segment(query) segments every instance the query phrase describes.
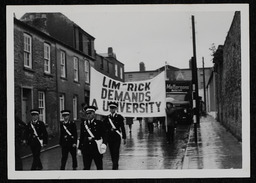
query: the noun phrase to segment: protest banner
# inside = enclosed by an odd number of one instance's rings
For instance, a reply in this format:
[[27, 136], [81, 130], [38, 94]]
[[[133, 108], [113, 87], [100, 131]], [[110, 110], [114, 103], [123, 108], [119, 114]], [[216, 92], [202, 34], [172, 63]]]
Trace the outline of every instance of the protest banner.
[[109, 114], [108, 103], [113, 101], [118, 103], [118, 112], [125, 117], [156, 117], [165, 116], [165, 81], [164, 72], [160, 73], [155, 77], [149, 80], [132, 82], [123, 82], [115, 80], [97, 71], [93, 68], [91, 68], [90, 99], [90, 104], [97, 107], [99, 109], [95, 112], [101, 115], [105, 115]]

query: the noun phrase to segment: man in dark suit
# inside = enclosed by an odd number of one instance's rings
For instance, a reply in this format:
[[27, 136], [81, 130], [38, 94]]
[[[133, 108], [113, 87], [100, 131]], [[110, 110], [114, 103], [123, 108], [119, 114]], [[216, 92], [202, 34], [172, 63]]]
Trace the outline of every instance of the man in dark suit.
[[124, 117], [119, 114], [117, 114], [117, 107], [118, 107], [117, 103], [113, 102], [110, 102], [108, 105], [110, 109], [110, 114], [105, 118], [104, 123], [105, 125], [106, 123], [108, 134], [108, 143], [112, 161], [113, 165], [112, 166], [113, 171], [118, 169], [119, 153], [121, 143], [121, 139], [123, 139], [124, 144], [126, 144], [126, 134], [124, 124]]
[[103, 170], [103, 161], [102, 163], [103, 155], [99, 151], [96, 141], [102, 139], [102, 143], [100, 147], [100, 150], [106, 150], [107, 138], [106, 130], [104, 125], [102, 121], [98, 120], [95, 119], [95, 112], [97, 108], [93, 106], [88, 106], [84, 108], [84, 112], [86, 113], [86, 120], [81, 122], [80, 132], [80, 136], [78, 149], [80, 149], [82, 153], [83, 157], [84, 170], [90, 170], [92, 160], [94, 160], [95, 164], [96, 164], [97, 170]]
[[76, 170], [77, 166], [77, 158], [76, 154], [77, 140], [77, 130], [75, 122], [70, 120], [70, 111], [68, 110], [62, 110], [61, 112], [64, 119], [64, 121], [60, 122], [60, 145], [62, 148], [61, 169], [60, 167], [61, 170], [65, 170], [65, 168], [66, 162], [68, 158], [68, 153], [70, 153], [72, 157], [72, 164], [73, 170]]
[[31, 109], [30, 112], [32, 116], [32, 120], [26, 125], [26, 132], [25, 132], [27, 144], [30, 146], [33, 156], [33, 161], [32, 165], [31, 170], [42, 170], [43, 168], [40, 158], [40, 156], [41, 148], [47, 144], [48, 142], [48, 135], [44, 122], [40, 121], [39, 118], [39, 110], [35, 109]]
[[175, 108], [173, 104], [171, 102], [167, 102], [166, 105], [166, 109], [167, 125], [167, 130], [166, 135], [167, 139], [167, 143], [170, 143], [174, 141], [175, 131], [175, 120], [177, 108]]

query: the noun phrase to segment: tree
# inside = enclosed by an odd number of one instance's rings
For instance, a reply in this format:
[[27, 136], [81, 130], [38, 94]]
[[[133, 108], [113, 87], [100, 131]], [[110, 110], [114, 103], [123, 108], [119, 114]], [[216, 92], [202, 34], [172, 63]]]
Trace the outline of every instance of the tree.
[[214, 43], [212, 43], [210, 48], [209, 49], [211, 52], [211, 56], [215, 56], [214, 55], [216, 51], [216, 47]]

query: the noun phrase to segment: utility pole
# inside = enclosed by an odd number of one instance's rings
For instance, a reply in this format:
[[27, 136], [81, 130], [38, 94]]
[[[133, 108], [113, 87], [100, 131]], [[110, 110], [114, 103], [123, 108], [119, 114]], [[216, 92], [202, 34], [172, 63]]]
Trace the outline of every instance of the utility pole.
[[167, 70], [168, 64], [166, 60], [165, 65], [165, 80], [169, 80]]
[[198, 79], [197, 68], [196, 51], [195, 31], [195, 29], [194, 17], [192, 14], [192, 30], [193, 48], [193, 56], [191, 62], [192, 60], [192, 76], [193, 94], [193, 101], [194, 119], [194, 127], [195, 141], [197, 144], [197, 127], [198, 127], [200, 123], [199, 110], [200, 103], [198, 95]]
[[206, 98], [206, 87], [205, 78], [205, 74], [204, 61], [204, 57], [202, 57], [203, 73], [203, 81], [204, 87], [203, 85], [204, 89], [204, 102], [205, 106], [204, 110], [205, 108], [204, 115], [206, 112], [206, 105], [207, 107], [206, 103], [207, 105]]

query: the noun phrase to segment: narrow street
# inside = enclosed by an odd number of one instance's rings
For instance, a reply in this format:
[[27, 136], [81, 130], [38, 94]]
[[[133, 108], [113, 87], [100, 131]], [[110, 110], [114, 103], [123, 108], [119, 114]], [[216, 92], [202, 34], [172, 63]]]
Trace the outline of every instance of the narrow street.
[[[139, 121], [135, 120], [132, 126], [132, 131], [129, 135], [128, 126], [126, 126], [127, 136], [127, 141], [126, 145], [121, 145], [119, 165], [119, 170], [141, 170], [174, 169], [181, 169], [189, 134], [189, 125], [177, 126], [175, 140], [173, 144], [167, 144], [165, 137], [165, 132], [160, 125], [154, 127], [154, 131], [153, 134], [148, 133], [147, 127], [144, 120], [140, 126]], [[41, 159], [44, 169], [42, 170], [59, 170], [60, 166], [61, 154], [61, 147], [57, 147], [41, 153]], [[107, 150], [106, 154], [104, 154], [103, 161], [103, 170], [112, 170], [112, 165], [109, 151]], [[32, 156], [23, 159], [23, 170], [30, 170], [32, 162]], [[82, 156], [77, 156], [78, 160], [78, 170], [83, 170]], [[66, 170], [72, 170], [72, 162], [70, 154], [66, 166]], [[93, 161], [91, 168], [93, 170], [97, 169]]]

